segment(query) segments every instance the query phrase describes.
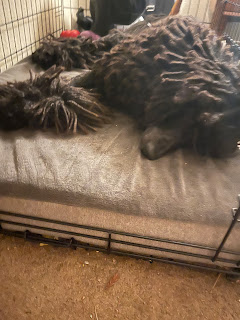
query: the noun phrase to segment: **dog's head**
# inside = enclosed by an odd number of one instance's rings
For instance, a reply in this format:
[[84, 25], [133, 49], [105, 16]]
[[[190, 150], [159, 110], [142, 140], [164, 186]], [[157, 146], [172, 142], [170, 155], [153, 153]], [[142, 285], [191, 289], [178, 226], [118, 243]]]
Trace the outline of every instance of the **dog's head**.
[[56, 64], [57, 59], [56, 50], [53, 49], [55, 48], [47, 43], [43, 43], [41, 47], [36, 50], [32, 55], [32, 61], [36, 63], [41, 66], [45, 70]]

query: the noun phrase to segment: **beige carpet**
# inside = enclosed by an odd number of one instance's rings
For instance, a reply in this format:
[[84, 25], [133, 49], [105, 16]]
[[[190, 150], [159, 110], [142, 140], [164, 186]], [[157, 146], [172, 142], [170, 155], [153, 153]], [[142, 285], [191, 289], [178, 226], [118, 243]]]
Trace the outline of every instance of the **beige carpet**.
[[25, 242], [20, 239], [9, 238], [0, 235], [0, 320], [40, 320], [85, 320], [89, 319], [104, 320], [116, 319], [127, 320], [143, 320], [147, 319], [156, 320], [196, 320], [200, 319], [219, 320], [240, 320], [240, 285], [227, 281], [223, 275], [215, 284], [218, 274], [192, 270], [185, 268], [156, 263], [150, 264], [149, 262], [122, 257], [109, 256], [96, 252], [88, 252], [81, 249], [75, 250], [58, 248]]

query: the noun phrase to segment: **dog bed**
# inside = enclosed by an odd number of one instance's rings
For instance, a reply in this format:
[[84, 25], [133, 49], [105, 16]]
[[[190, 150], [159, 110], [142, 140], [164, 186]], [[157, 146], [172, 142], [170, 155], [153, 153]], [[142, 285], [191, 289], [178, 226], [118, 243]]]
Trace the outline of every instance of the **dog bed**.
[[[139, 132], [132, 120], [120, 114], [116, 114], [112, 123], [89, 135], [59, 136], [49, 132], [18, 131], [8, 133], [0, 132], [0, 216], [1, 228], [20, 231], [27, 230], [49, 236], [73, 238], [94, 247], [109, 245], [109, 234], [111, 234], [111, 250], [120, 250], [149, 257], [153, 256], [184, 261], [212, 263], [211, 259], [228, 229], [233, 217], [231, 209], [238, 206], [237, 197], [240, 190], [240, 174], [239, 170], [240, 154], [224, 160], [205, 158], [186, 150], [179, 150], [156, 161], [150, 161], [142, 157], [139, 151]], [[222, 266], [230, 266], [228, 261], [240, 258], [240, 227], [238, 222], [230, 235], [216, 263]], [[0, 75], [0, 83], [17, 80], [24, 80], [28, 78], [30, 68], [36, 73], [42, 71], [27, 58]], [[76, 76], [82, 70], [73, 70], [68, 76]], [[178, 252], [185, 251], [183, 255]]]

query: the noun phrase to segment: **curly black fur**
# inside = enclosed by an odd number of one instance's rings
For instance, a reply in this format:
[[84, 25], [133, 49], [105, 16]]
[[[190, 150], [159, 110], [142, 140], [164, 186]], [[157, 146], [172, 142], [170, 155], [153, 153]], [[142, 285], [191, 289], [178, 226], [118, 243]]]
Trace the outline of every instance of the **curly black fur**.
[[74, 68], [90, 69], [95, 62], [97, 60], [103, 56], [104, 52], [108, 52], [118, 43], [128, 36], [122, 32], [115, 30], [113, 30], [109, 35], [101, 39], [94, 41], [90, 38], [79, 37], [75, 38], [57, 38], [51, 37], [43, 41], [41, 45], [32, 55], [32, 61], [36, 63], [46, 70], [47, 69], [54, 65], [63, 66], [66, 70], [70, 70]]
[[110, 113], [107, 107], [103, 106], [98, 100], [98, 95], [81, 88], [77, 88], [69, 85], [59, 78], [59, 74], [63, 71], [62, 67], [52, 67], [43, 74], [34, 78], [32, 75], [28, 81], [23, 82], [9, 83], [5, 85], [0, 85], [0, 127], [5, 130], [12, 130], [26, 127], [47, 129], [48, 128], [54, 128], [58, 132], [79, 132], [86, 134], [90, 131], [94, 131], [105, 123], [109, 122], [110, 117]]
[[232, 46], [223, 42], [214, 32], [204, 25], [197, 23], [193, 18], [175, 16], [171, 16], [157, 22], [134, 39], [129, 37], [117, 45], [101, 59], [94, 64], [93, 71], [94, 86], [99, 90], [109, 105], [127, 113], [140, 120], [146, 130], [143, 134], [141, 146], [142, 151], [148, 158], [155, 159], [171, 149], [184, 145], [191, 145], [203, 154], [210, 154], [214, 156], [224, 156], [233, 152], [237, 147], [237, 142], [240, 137], [240, 127], [239, 120], [240, 86], [239, 55], [233, 50]]
[[[129, 34], [124, 34], [122, 40], [92, 65], [92, 70], [85, 77], [74, 79], [70, 88], [64, 88], [54, 85], [54, 92], [48, 92], [46, 99], [50, 99], [43, 109], [39, 101], [30, 109], [35, 111], [40, 107], [44, 116], [47, 109], [51, 104], [51, 96], [55, 93], [58, 100], [65, 90], [78, 90], [76, 86], [95, 89], [100, 93], [106, 104], [132, 116], [141, 124], [144, 130], [141, 143], [141, 152], [150, 159], [156, 159], [170, 150], [183, 146], [191, 146], [201, 153], [213, 156], [226, 156], [233, 153], [237, 147], [237, 143], [240, 138], [240, 107], [240, 85], [239, 56], [237, 52], [233, 50], [232, 45], [222, 41], [211, 29], [189, 17], [171, 16], [153, 23], [136, 36]], [[69, 125], [65, 118], [64, 125], [58, 126], [59, 131], [65, 130]], [[53, 116], [55, 125], [58, 121], [59, 115], [56, 111]], [[105, 115], [105, 110], [100, 106], [101, 115]], [[98, 103], [94, 96], [94, 103], [95, 109]], [[87, 108], [90, 108], [90, 99], [87, 104]], [[78, 106], [83, 102], [77, 101]], [[58, 110], [55, 103], [54, 110]], [[71, 108], [76, 105], [70, 103]], [[17, 85], [13, 89], [19, 89]], [[38, 110], [34, 116], [38, 115]]]
[[116, 29], [111, 30], [108, 35], [95, 41], [90, 38], [86, 39], [81, 37], [73, 38], [56, 38], [52, 36], [43, 41], [41, 45], [32, 55], [32, 60], [44, 69], [47, 69], [54, 65], [65, 67], [68, 70], [75, 68], [91, 69], [94, 63], [103, 56], [105, 52], [110, 52], [111, 49], [125, 39], [131, 38], [132, 39], [141, 32], [149, 28], [149, 24], [153, 23], [163, 18], [165, 15], [152, 15], [148, 17], [147, 16], [145, 21], [137, 23], [129, 27], [129, 28], [126, 32], [122, 32]]

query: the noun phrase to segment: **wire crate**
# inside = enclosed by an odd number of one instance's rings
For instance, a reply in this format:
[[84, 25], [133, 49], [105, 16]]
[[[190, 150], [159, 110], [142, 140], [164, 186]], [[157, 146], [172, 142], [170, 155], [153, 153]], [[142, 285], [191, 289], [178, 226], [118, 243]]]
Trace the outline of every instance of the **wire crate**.
[[55, 36], [59, 36], [63, 28], [73, 28], [76, 20], [76, 13], [79, 7], [83, 7], [88, 15], [89, 13], [89, 0], [40, 0], [36, 1], [28, 0], [0, 0], [0, 72], [2, 72], [15, 64], [24, 58], [28, 56], [39, 47], [41, 41], [50, 34]]
[[240, 0], [218, 0], [216, 6], [211, 25], [212, 28], [220, 35], [224, 33], [228, 34], [232, 39], [238, 42], [240, 41]]

